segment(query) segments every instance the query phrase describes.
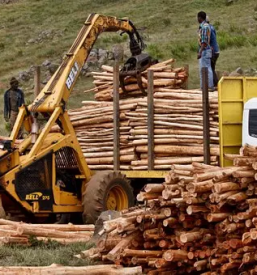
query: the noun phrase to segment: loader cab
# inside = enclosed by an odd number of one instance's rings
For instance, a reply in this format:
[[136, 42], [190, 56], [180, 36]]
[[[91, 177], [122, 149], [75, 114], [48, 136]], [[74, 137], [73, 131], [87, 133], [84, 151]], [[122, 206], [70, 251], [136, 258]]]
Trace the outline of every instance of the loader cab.
[[253, 98], [251, 99], [245, 103], [244, 107], [243, 118], [243, 131], [242, 135], [243, 139], [243, 143], [242, 145], [248, 144], [250, 145], [257, 146], [257, 98]]

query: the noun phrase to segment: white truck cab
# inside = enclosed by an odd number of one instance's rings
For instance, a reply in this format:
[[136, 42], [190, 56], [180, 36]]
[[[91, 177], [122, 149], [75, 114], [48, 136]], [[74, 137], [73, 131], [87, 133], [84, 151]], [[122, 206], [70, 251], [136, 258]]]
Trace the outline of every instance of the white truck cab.
[[257, 98], [253, 98], [251, 99], [245, 103], [244, 107], [243, 118], [243, 126], [242, 131], [243, 143], [242, 145], [248, 144], [250, 145], [257, 146]]

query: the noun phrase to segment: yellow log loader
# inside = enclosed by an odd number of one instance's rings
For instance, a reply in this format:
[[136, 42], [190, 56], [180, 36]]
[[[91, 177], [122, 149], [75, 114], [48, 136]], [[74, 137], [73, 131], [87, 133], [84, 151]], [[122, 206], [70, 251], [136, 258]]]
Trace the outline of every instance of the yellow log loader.
[[[133, 190], [123, 174], [117, 171], [107, 171], [99, 172], [93, 175], [88, 167], [66, 110], [66, 105], [72, 90], [77, 80], [81, 70], [99, 34], [103, 32], [114, 32], [121, 31], [127, 34], [130, 40], [130, 48], [132, 56], [122, 69], [121, 82], [127, 74], [137, 75], [153, 63], [148, 54], [142, 53], [144, 46], [143, 41], [133, 24], [127, 19], [119, 19], [92, 13], [87, 19], [70, 49], [63, 59], [62, 63], [50, 80], [42, 90], [32, 104], [20, 108], [18, 116], [10, 137], [1, 143], [0, 158], [0, 176], [1, 194], [4, 208], [8, 211], [8, 207], [15, 207], [35, 218], [40, 218], [58, 214], [83, 213], [84, 221], [93, 223], [102, 211], [109, 209], [118, 210], [132, 206], [134, 202]], [[14, 144], [22, 127], [30, 134], [19, 144]], [[54, 125], [58, 125], [61, 130], [57, 134], [50, 131]], [[44, 119], [45, 123], [40, 128], [38, 118]]]

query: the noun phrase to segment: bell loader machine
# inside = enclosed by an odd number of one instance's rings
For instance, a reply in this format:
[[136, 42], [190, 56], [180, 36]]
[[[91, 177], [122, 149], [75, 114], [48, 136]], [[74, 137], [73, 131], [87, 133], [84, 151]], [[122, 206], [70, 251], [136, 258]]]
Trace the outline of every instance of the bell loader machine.
[[[86, 222], [94, 223], [101, 212], [108, 209], [120, 210], [132, 206], [134, 202], [133, 191], [129, 183], [120, 172], [108, 171], [99, 172], [93, 175], [88, 167], [66, 110], [66, 105], [72, 90], [77, 80], [81, 70], [98, 36], [103, 32], [114, 32], [121, 31], [127, 34], [130, 40], [130, 48], [132, 56], [125, 64], [121, 71], [121, 84], [126, 75], [137, 75], [151, 65], [151, 58], [146, 54], [142, 53], [144, 46], [143, 40], [130, 20], [95, 14], [91, 14], [87, 19], [70, 49], [64, 58], [62, 63], [50, 80], [31, 105], [21, 107], [14, 127], [8, 140], [2, 142], [0, 153], [0, 182], [4, 209], [9, 207], [4, 204], [7, 200], [35, 218], [40, 217], [45, 217], [55, 214], [63, 214], [82, 213]], [[20, 144], [14, 145], [19, 133], [23, 126], [29, 134]], [[51, 129], [55, 124], [61, 128], [59, 133], [51, 133]], [[45, 120], [44, 126], [40, 127], [38, 121], [39, 116]]]

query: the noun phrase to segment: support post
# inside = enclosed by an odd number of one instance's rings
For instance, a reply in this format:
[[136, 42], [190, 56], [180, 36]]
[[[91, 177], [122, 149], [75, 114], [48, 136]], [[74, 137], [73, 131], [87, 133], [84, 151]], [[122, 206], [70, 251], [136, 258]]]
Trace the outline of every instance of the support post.
[[154, 91], [154, 74], [152, 70], [148, 70], [148, 84], [147, 93], [148, 117], [147, 115], [148, 123], [148, 170], [154, 170], [154, 99], [153, 95]]
[[35, 66], [34, 81], [34, 98], [36, 98], [40, 92], [41, 91], [40, 78], [40, 66]]
[[114, 58], [119, 64], [123, 62], [124, 56], [124, 47], [120, 44], [115, 44], [113, 48]]
[[204, 141], [203, 139], [204, 153], [204, 163], [206, 164], [210, 164], [210, 130], [209, 111], [209, 100], [208, 81], [208, 68], [204, 67], [203, 67], [201, 71], [202, 77], [202, 92], [203, 112], [203, 135]]
[[190, 65], [186, 64], [184, 66], [186, 74], [187, 74], [187, 78], [183, 86], [184, 89], [188, 90], [189, 86], [189, 66]]
[[114, 158], [114, 171], [116, 171], [120, 170], [120, 120], [119, 101], [119, 66], [118, 61], [116, 61], [114, 66], [113, 75], [113, 124], [114, 130], [113, 134], [114, 140], [113, 154]]

